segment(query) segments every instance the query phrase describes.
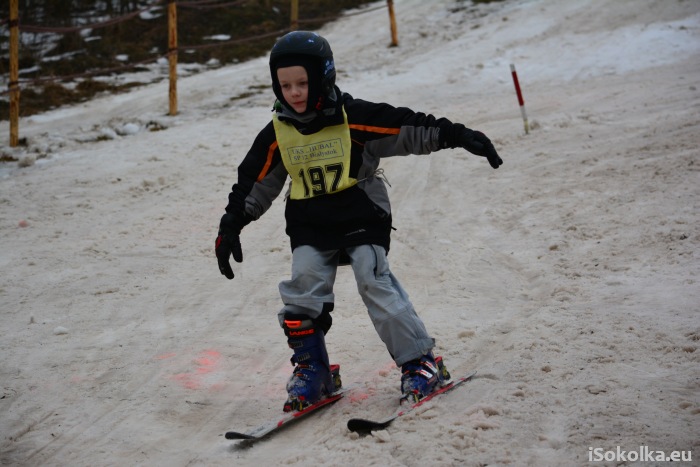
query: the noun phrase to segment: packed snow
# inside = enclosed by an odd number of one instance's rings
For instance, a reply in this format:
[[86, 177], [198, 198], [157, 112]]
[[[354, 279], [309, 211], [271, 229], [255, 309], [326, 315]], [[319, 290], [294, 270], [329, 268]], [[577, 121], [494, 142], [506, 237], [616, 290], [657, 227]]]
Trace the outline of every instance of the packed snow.
[[[179, 115], [169, 117], [167, 81], [20, 120], [20, 134], [28, 145], [10, 149], [8, 121], [0, 122], [1, 150], [19, 161], [2, 163], [0, 178], [1, 287], [0, 464], [75, 466], [379, 465], [384, 466], [585, 465], [601, 456], [610, 465], [658, 465], [658, 457], [639, 459], [640, 449], [693, 456], [685, 465], [698, 465], [700, 450], [700, 2], [688, 0], [509, 0], [478, 6], [456, 0], [395, 0], [400, 46], [391, 48], [387, 11], [348, 16], [321, 29], [336, 53], [339, 87], [357, 97], [404, 106], [456, 120], [490, 135], [505, 163], [496, 171], [483, 159], [461, 150], [386, 159], [382, 165], [391, 184], [395, 230], [389, 259], [455, 376], [478, 369], [475, 380], [398, 420], [386, 430], [364, 438], [346, 430], [347, 418], [383, 418], [397, 408], [400, 374], [373, 329], [348, 268], [339, 269], [333, 327], [327, 337], [331, 360], [339, 364], [348, 395], [328, 409], [251, 447], [223, 439], [227, 430], [245, 431], [281, 414], [291, 355], [275, 315], [281, 306], [276, 285], [289, 276], [291, 255], [284, 231], [283, 199], [242, 232], [244, 263], [234, 263], [235, 279], [228, 282], [218, 271], [213, 249], [218, 223], [239, 164], [257, 132], [269, 121], [272, 98], [266, 57], [184, 77], [178, 81]], [[508, 66], [515, 64], [532, 128], [526, 135]], [[618, 452], [638, 452], [620, 460]]]

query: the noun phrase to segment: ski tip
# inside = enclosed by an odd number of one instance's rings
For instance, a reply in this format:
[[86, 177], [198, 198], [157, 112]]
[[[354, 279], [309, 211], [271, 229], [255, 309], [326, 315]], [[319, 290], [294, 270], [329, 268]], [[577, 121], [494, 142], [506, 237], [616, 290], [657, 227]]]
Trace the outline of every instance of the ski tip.
[[353, 419], [348, 420], [347, 424], [347, 428], [352, 432], [356, 432], [360, 428], [361, 428], [362, 423], [366, 421], [367, 420], [353, 418]]
[[350, 432], [354, 432], [363, 435], [370, 434], [371, 430], [367, 428], [365, 424], [366, 420], [358, 419], [350, 419], [347, 423], [347, 427]]
[[241, 440], [254, 439], [257, 437], [242, 433], [230, 431], [225, 433], [225, 438], [229, 440]]
[[381, 422], [364, 419], [355, 418], [351, 419], [347, 422], [347, 427], [349, 431], [357, 433], [361, 435], [365, 435], [369, 434], [373, 431], [376, 431], [386, 429], [395, 417], [391, 417], [391, 419]]

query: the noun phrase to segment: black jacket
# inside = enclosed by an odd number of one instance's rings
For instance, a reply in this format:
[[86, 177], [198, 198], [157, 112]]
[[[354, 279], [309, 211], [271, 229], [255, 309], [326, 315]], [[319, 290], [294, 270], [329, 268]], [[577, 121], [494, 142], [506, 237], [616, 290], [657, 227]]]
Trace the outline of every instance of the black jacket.
[[[362, 244], [377, 244], [389, 249], [391, 225], [391, 209], [385, 183], [376, 173], [381, 158], [400, 155], [427, 154], [442, 148], [453, 147], [453, 125], [449, 120], [415, 112], [407, 108], [396, 108], [384, 103], [374, 103], [354, 98], [336, 88], [336, 93], [342, 97], [329, 116], [321, 114], [310, 123], [292, 122], [298, 130], [305, 134], [313, 133], [322, 125], [342, 123], [342, 114], [339, 110], [342, 104], [347, 115], [352, 144], [351, 153], [350, 176], [359, 181], [355, 186], [335, 193], [299, 200], [287, 199], [285, 215], [292, 249], [300, 245], [310, 245], [323, 250], [339, 249]], [[226, 211], [235, 215], [244, 224], [263, 215], [284, 188], [288, 175], [281, 158], [272, 121], [258, 135], [238, 169], [238, 182], [233, 185]], [[292, 120], [281, 110], [280, 119]]]

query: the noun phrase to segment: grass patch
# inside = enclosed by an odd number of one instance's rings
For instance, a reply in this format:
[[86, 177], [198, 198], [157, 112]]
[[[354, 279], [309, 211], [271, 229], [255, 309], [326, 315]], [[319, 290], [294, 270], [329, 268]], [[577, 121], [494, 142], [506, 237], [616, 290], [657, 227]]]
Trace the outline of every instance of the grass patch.
[[[22, 33], [19, 62], [21, 70], [37, 69], [21, 75], [22, 81], [53, 76], [67, 77], [97, 70], [105, 70], [163, 57], [167, 52], [168, 35], [166, 9], [161, 9], [159, 18], [145, 19], [138, 16], [111, 26], [92, 30], [89, 35], [73, 32], [63, 34], [51, 43], [47, 43], [49, 35]], [[289, 28], [290, 0], [250, 0], [239, 5], [225, 8], [198, 9], [182, 7], [178, 8], [178, 63], [183, 64], [193, 63], [205, 65], [214, 59], [223, 65], [240, 62], [266, 54], [275, 42], [275, 37], [243, 42], [239, 44], [218, 45], [211, 37], [225, 34], [233, 40], [246, 38]], [[141, 83], [120, 85], [108, 84], [94, 79], [76, 78], [21, 83], [20, 102], [20, 116], [25, 117], [66, 105], [87, 101], [102, 93], [120, 93]], [[82, 10], [68, 2], [41, 2], [29, 3], [20, 11], [22, 24], [52, 27], [94, 23], [96, 17], [115, 17], [127, 12], [108, 11], [112, 2], [85, 1], [73, 4], [81, 6]], [[300, 5], [300, 29], [315, 29], [336, 17], [344, 10], [371, 3], [365, 0], [304, 0]], [[9, 119], [9, 95], [0, 96], [0, 121]], [[4, 53], [0, 59], [0, 74], [9, 74], [9, 56]], [[8, 37], [0, 34], [0, 50], [8, 51]], [[48, 15], [46, 9], [52, 5], [62, 8]], [[141, 9], [147, 2], [132, 2]], [[380, 11], [368, 14], [387, 14]]]

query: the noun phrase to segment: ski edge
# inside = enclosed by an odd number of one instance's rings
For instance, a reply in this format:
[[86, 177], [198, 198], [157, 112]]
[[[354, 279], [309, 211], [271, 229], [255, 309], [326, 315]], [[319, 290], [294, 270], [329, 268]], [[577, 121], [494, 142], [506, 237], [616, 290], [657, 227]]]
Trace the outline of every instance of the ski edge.
[[373, 420], [358, 418], [353, 418], [347, 421], [347, 428], [352, 432], [356, 432], [360, 434], [368, 434], [372, 431], [376, 431], [385, 429], [396, 419], [408, 413], [440, 395], [450, 391], [467, 382], [472, 380], [478, 371], [472, 371], [466, 375], [451, 381], [426, 397], [408, 407], [399, 409], [393, 414], [385, 419], [379, 420]]

